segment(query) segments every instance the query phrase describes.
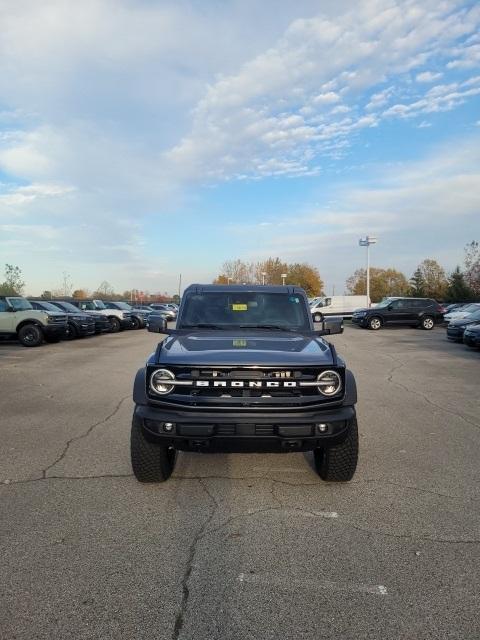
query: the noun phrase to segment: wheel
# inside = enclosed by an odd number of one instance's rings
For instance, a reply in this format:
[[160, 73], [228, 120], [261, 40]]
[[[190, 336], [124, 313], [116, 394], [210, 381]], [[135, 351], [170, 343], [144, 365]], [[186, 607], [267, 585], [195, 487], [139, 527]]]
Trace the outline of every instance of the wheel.
[[115, 333], [120, 331], [121, 329], [121, 324], [118, 318], [117, 318], [113, 316], [109, 318], [111, 330], [111, 332]]
[[43, 334], [41, 330], [37, 325], [32, 324], [28, 324], [21, 327], [18, 331], [18, 338], [21, 344], [26, 347], [35, 347], [41, 345], [43, 341]]
[[430, 316], [424, 316], [421, 321], [420, 325], [422, 329], [427, 330], [432, 330], [434, 327], [434, 319]]
[[140, 320], [136, 317], [132, 317], [132, 328], [133, 330], [137, 330], [140, 329], [141, 323], [140, 325]]
[[78, 332], [74, 324], [72, 323], [68, 323], [65, 331], [64, 338], [66, 340], [72, 340], [78, 338]]
[[140, 420], [134, 415], [132, 420], [131, 439], [131, 462], [133, 471], [137, 480], [144, 483], [164, 482], [170, 477], [174, 469], [177, 455], [176, 450], [168, 446], [149, 442], [145, 437], [141, 425]]
[[314, 322], [322, 322], [323, 320], [323, 314], [316, 312], [313, 317]]
[[45, 336], [44, 338], [46, 343], [54, 344], [60, 342], [61, 338], [56, 336]]
[[333, 447], [322, 449], [316, 449], [314, 452], [314, 460], [316, 471], [323, 480], [344, 482], [352, 479], [356, 470], [358, 458], [358, 429], [356, 417], [351, 422], [348, 437], [341, 443]]
[[380, 318], [376, 316], [374, 316], [368, 320], [368, 328], [372, 330], [378, 330], [382, 327], [382, 322]]

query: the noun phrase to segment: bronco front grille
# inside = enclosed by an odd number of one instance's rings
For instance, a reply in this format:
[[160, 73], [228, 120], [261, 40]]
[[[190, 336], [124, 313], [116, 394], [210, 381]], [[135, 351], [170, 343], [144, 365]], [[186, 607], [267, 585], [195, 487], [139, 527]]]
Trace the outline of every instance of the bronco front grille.
[[[152, 372], [162, 366], [150, 366], [147, 377], [147, 391], [150, 398], [157, 402], [194, 407], [222, 408], [235, 407], [299, 407], [321, 403], [338, 402], [344, 393], [343, 384], [344, 377], [343, 370], [337, 367], [312, 367], [281, 369], [277, 367], [249, 367], [239, 368], [223, 367], [207, 368], [199, 367], [190, 368], [178, 366], [167, 366], [176, 378], [172, 383], [174, 387], [173, 392], [161, 397], [149, 390], [149, 379]], [[320, 393], [317, 384], [317, 377], [322, 371], [334, 368], [342, 377], [342, 387], [339, 393], [332, 397], [326, 397]]]

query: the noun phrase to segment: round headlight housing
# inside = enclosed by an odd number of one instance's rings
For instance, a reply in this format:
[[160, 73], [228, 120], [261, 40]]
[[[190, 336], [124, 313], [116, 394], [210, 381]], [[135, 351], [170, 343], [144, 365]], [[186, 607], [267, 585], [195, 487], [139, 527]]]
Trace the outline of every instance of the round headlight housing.
[[335, 395], [340, 391], [342, 387], [342, 383], [340, 375], [336, 371], [330, 370], [326, 370], [319, 374], [317, 378], [318, 388], [321, 394], [328, 397]]
[[174, 374], [170, 371], [166, 369], [156, 369], [152, 374], [150, 378], [150, 388], [155, 394], [165, 395], [169, 393], [174, 389], [174, 385], [168, 382], [175, 379]]

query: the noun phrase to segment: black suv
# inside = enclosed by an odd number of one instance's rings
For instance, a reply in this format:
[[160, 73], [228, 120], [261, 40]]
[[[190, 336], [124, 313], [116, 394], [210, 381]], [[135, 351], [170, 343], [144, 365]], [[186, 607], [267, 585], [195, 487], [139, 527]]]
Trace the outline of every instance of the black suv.
[[355, 378], [333, 346], [321, 336], [342, 331], [341, 319], [331, 319], [315, 332], [305, 292], [296, 286], [248, 286], [192, 285], [185, 291], [179, 312], [176, 329], [166, 329], [164, 320], [149, 324], [149, 330], [168, 334], [136, 375], [133, 394], [135, 405], [131, 436], [131, 460], [135, 477], [142, 482], [165, 481], [172, 474], [178, 450], [205, 452], [266, 452], [313, 451], [316, 469], [321, 478], [332, 481], [348, 481], [354, 476], [358, 455], [358, 433], [355, 407], [357, 396]]
[[131, 315], [132, 328], [137, 330], [145, 328], [147, 323], [146, 320], [150, 312], [146, 310], [142, 309], [134, 308], [128, 303], [120, 301], [103, 301], [106, 308], [129, 312]]
[[[98, 313], [89, 312], [84, 315], [86, 315], [94, 320], [95, 334], [99, 334], [109, 332], [111, 331], [111, 325], [109, 319], [103, 315]], [[59, 300], [53, 300], [48, 302], [50, 302], [60, 310], [68, 313], [77, 314], [82, 313], [76, 306], [71, 303], [67, 301]]]
[[[64, 339], [69, 340], [95, 334], [95, 320], [90, 316], [80, 313], [77, 308], [74, 312], [70, 311], [66, 311], [65, 314], [67, 317], [67, 327], [65, 331]], [[48, 312], [54, 312], [58, 313], [60, 310], [65, 311], [51, 302], [43, 300], [28, 299], [34, 309], [42, 310]]]
[[377, 330], [388, 324], [395, 325], [408, 325], [421, 327], [422, 329], [429, 330], [433, 329], [436, 324], [440, 324], [443, 320], [443, 307], [433, 299], [423, 298], [398, 297], [396, 298], [388, 298], [379, 303], [374, 307], [367, 309], [359, 309], [354, 312], [352, 318], [352, 323], [357, 324], [362, 327], [373, 330]]

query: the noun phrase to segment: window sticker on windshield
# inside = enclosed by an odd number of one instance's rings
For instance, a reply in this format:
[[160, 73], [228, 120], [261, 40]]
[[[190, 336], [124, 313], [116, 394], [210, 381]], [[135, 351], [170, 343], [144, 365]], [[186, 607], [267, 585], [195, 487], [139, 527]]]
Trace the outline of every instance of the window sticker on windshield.
[[248, 309], [248, 305], [246, 304], [232, 304], [232, 310], [235, 311], [247, 311]]
[[289, 301], [293, 303], [299, 304], [300, 303], [300, 299], [299, 298], [295, 296], [291, 296], [290, 298], [289, 296]]
[[233, 347], [238, 348], [243, 348], [247, 347], [247, 340], [241, 339], [237, 339], [233, 340]]

